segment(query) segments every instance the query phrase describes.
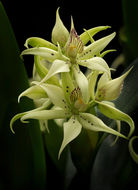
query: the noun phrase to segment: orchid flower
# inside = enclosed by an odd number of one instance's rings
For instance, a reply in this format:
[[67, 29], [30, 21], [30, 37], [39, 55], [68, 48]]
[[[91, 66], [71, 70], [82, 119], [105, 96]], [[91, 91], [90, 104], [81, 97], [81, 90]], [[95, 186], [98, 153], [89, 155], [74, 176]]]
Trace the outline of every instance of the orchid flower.
[[[52, 43], [41, 38], [33, 37], [27, 39], [24, 45], [28, 48], [22, 52], [21, 56], [26, 55], [34, 55], [38, 57], [42, 60], [45, 61], [52, 63], [52, 64], [46, 76], [41, 76], [41, 82], [46, 82], [49, 78], [58, 73], [66, 72], [70, 71], [73, 65], [77, 65], [76, 66], [80, 65], [88, 68], [95, 71], [105, 72], [109, 75], [110, 75], [109, 68], [106, 62], [102, 57], [107, 53], [115, 50], [108, 50], [104, 52], [101, 53], [104, 49], [115, 36], [115, 32], [109, 35], [98, 40], [94, 41], [93, 36], [97, 33], [103, 30], [110, 28], [109, 26], [103, 26], [92, 28], [88, 30], [86, 30], [80, 35], [78, 35], [76, 31], [74, 26], [73, 19], [71, 19], [71, 28], [69, 33], [59, 16], [59, 9], [57, 9], [56, 16], [56, 20], [55, 25], [52, 31]], [[90, 44], [86, 46], [86, 45], [90, 40]], [[29, 46], [33, 46], [30, 49]]]
[[[52, 119], [63, 119], [63, 127], [64, 135], [62, 143], [59, 152], [58, 159], [65, 147], [81, 133], [82, 127], [88, 130], [99, 132], [99, 131], [109, 133], [126, 139], [132, 135], [134, 128], [134, 124], [131, 118], [126, 114], [117, 109], [102, 101], [99, 104], [98, 101], [93, 101], [90, 94], [91, 90], [87, 77], [79, 70], [79, 72], [75, 72], [74, 78], [72, 80], [72, 72], [67, 72], [61, 73], [61, 85], [59, 86], [51, 84], [44, 83], [34, 82], [35, 85], [30, 88], [20, 95], [19, 99], [23, 96], [27, 96], [31, 98], [38, 98], [39, 96], [44, 98], [44, 102], [40, 107], [30, 111], [18, 114], [12, 118], [11, 123], [11, 130], [13, 124], [16, 120], [20, 118], [22, 122], [28, 122], [25, 120], [32, 119], [37, 119], [41, 121], [46, 121]], [[124, 121], [128, 123], [130, 127], [130, 131], [128, 137], [113, 129], [108, 126], [100, 119], [89, 111], [94, 108], [98, 106], [99, 110], [108, 117], [113, 119], [118, 120]], [[74, 70], [76, 69], [75, 65], [71, 68]]]
[[[13, 124], [18, 118], [23, 122], [28, 122], [28, 119], [35, 119], [40, 120], [41, 124], [45, 124], [48, 131], [47, 121], [52, 119], [57, 121], [58, 120], [62, 121], [63, 131], [63, 140], [59, 151], [58, 158], [60, 158], [60, 156], [65, 147], [81, 133], [82, 128], [97, 132], [104, 132], [127, 139], [130, 138], [134, 130], [134, 123], [131, 117], [116, 108], [112, 101], [116, 99], [120, 95], [124, 80], [131, 70], [132, 68], [124, 74], [116, 79], [112, 79], [110, 69], [106, 62], [102, 57], [107, 53], [114, 50], [109, 50], [102, 52], [103, 50], [114, 37], [116, 33], [113, 33], [101, 39], [94, 41], [93, 36], [98, 32], [110, 28], [107, 26], [102, 26], [86, 30], [79, 36], [76, 31], [74, 26], [73, 19], [71, 19], [71, 28], [69, 33], [60, 18], [59, 13], [59, 9], [57, 9], [56, 16], [56, 22], [52, 32], [52, 43], [40, 38], [33, 37], [26, 40], [25, 46], [28, 48], [23, 51], [21, 55], [31, 54], [34, 55], [34, 68], [33, 73], [34, 77], [33, 85], [19, 95], [18, 100], [19, 102], [22, 96], [26, 96], [34, 100], [38, 104], [36, 109], [15, 115], [12, 119], [10, 125], [12, 132], [13, 130]], [[108, 117], [115, 120], [119, 129], [115, 130], [108, 126], [99, 118], [93, 112], [98, 109], [103, 114]], [[120, 124], [121, 120], [129, 124], [130, 128], [128, 136], [126, 136], [120, 132]], [[86, 67], [92, 72], [86, 77], [80, 69], [79, 65]], [[55, 75], [60, 73], [60, 79]], [[86, 46], [86, 45], [90, 40], [90, 44]], [[50, 68], [46, 65], [50, 63]], [[32, 49], [28, 47], [32, 45]]]

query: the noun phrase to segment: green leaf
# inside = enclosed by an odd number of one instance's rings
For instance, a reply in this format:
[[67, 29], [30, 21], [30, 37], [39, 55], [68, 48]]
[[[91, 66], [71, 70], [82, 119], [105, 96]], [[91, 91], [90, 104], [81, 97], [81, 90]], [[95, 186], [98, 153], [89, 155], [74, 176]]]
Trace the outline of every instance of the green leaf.
[[[48, 172], [49, 178], [50, 179], [47, 183], [49, 184], [49, 189], [54, 189], [52, 188], [54, 185], [54, 188], [56, 183], [57, 183], [57, 186], [63, 188], [63, 183], [65, 179], [66, 171], [66, 166], [68, 159], [68, 149], [65, 149], [62, 153], [60, 157], [60, 159], [58, 159], [58, 155], [63, 138], [63, 127], [56, 125], [56, 124], [53, 119], [48, 121], [49, 133], [47, 130], [43, 132], [44, 141], [49, 158], [48, 162], [49, 164], [49, 174]], [[51, 182], [51, 181], [53, 178], [56, 179], [56, 182], [52, 183]], [[50, 164], [52, 161], [52, 167]], [[69, 175], [69, 174], [70, 173], [66, 174]], [[54, 169], [51, 169], [52, 168]]]
[[13, 135], [10, 129], [10, 120], [16, 113], [23, 112], [29, 109], [33, 109], [34, 106], [32, 102], [24, 100], [18, 106], [17, 100], [20, 93], [24, 90], [29, 87], [27, 77], [24, 66], [20, 58], [20, 54], [18, 46], [13, 32], [7, 16], [1, 2], [0, 3], [0, 58], [1, 68], [0, 72], [1, 90], [0, 94], [1, 104], [0, 125], [0, 138], [2, 142], [0, 146], [1, 154], [0, 163], [1, 171], [3, 174], [2, 181], [5, 189], [9, 183], [10, 189], [18, 189], [22, 187], [24, 189], [29, 188], [27, 187], [34, 188], [39, 187], [39, 189], [44, 189], [46, 181], [46, 170], [44, 150], [42, 142], [42, 139], [38, 123], [31, 123], [28, 127], [24, 127], [24, 125], [17, 122], [16, 125], [16, 133], [17, 134]]

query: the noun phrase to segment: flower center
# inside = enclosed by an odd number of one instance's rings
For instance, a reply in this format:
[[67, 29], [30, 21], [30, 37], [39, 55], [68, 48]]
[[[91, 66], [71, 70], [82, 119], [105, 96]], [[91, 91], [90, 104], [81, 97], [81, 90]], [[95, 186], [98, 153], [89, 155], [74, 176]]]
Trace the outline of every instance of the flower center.
[[77, 53], [81, 53], [83, 50], [84, 46], [82, 42], [75, 29], [73, 28], [70, 33], [69, 39], [67, 43], [65, 48], [66, 54], [71, 60], [74, 60], [76, 58], [77, 54]]
[[88, 105], [83, 102], [81, 91], [79, 87], [76, 88], [72, 91], [70, 96], [70, 100], [72, 104], [72, 112], [76, 114], [77, 114], [82, 111], [85, 111], [87, 109]]

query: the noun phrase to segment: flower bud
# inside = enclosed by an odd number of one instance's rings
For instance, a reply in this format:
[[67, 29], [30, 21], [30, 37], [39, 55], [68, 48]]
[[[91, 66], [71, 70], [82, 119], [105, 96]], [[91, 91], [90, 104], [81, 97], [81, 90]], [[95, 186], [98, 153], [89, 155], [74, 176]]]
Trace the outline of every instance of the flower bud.
[[69, 36], [69, 32], [68, 31], [64, 25], [61, 19], [60, 20], [59, 11], [59, 7], [56, 12], [56, 20], [55, 25], [52, 31], [52, 42], [57, 45], [58, 42], [60, 46], [63, 47], [65, 46], [63, 45], [65, 45], [67, 41]]
[[103, 75], [100, 80], [98, 84], [96, 96], [96, 99], [100, 101], [105, 100], [111, 101], [116, 99], [120, 95], [123, 85], [124, 80], [131, 70], [133, 68], [130, 68], [126, 73], [119, 77], [115, 79], [111, 80], [110, 80], [105, 76], [106, 74]]

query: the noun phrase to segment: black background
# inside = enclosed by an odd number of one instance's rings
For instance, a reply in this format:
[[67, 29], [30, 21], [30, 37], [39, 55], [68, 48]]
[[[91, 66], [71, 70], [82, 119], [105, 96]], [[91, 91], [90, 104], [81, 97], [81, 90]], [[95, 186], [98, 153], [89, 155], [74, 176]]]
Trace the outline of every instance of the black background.
[[[97, 26], [104, 25], [108, 25], [113, 27], [107, 31], [101, 33], [102, 36], [107, 35], [115, 30], [118, 34], [109, 47], [114, 48], [118, 50], [117, 52], [112, 54], [112, 58], [107, 56], [108, 63], [109, 65], [120, 52], [120, 44], [118, 38], [120, 29], [123, 24], [121, 0], [98, 0], [100, 1], [92, 0], [83, 0], [79, 1], [71, 0], [57, 0], [53, 1], [43, 0], [20, 0], [16, 1], [2, 0], [4, 6], [14, 31], [20, 50], [21, 51], [25, 50], [24, 45], [25, 40], [29, 37], [38, 36], [36, 37], [41, 37], [50, 41], [51, 39], [51, 32], [53, 27], [55, 23], [55, 13], [57, 8], [60, 7], [60, 14], [61, 18], [68, 30], [70, 29], [70, 21], [71, 15], [73, 16], [75, 27], [79, 35], [83, 32], [83, 28], [88, 29]], [[31, 73], [33, 61], [31, 57], [27, 57], [24, 62], [29, 76], [31, 76]]]

